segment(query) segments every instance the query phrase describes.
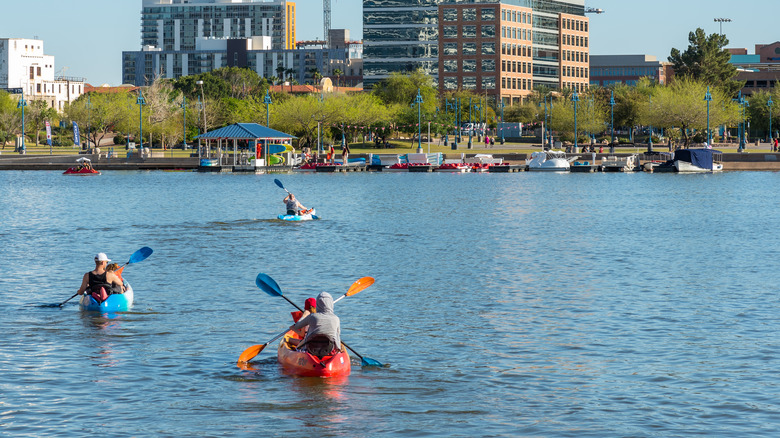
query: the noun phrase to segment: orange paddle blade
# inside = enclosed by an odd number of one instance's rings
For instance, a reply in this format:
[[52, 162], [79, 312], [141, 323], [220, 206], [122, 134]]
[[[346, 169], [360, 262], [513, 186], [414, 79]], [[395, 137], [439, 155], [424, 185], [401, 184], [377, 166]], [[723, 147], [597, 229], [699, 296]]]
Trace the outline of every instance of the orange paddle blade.
[[265, 348], [267, 344], [262, 345], [255, 345], [250, 347], [243, 351], [238, 360], [239, 363], [246, 362], [250, 361], [252, 359], [256, 356]]
[[346, 294], [347, 297], [354, 295], [362, 291], [372, 285], [375, 281], [375, 279], [371, 277], [362, 277], [353, 283], [348, 290]]

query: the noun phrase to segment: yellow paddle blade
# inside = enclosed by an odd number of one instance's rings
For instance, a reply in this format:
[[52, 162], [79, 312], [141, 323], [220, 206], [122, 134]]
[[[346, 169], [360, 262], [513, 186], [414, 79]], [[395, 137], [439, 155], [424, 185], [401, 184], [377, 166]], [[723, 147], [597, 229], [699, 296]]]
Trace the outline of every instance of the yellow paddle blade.
[[248, 348], [242, 352], [238, 360], [239, 363], [244, 363], [249, 361], [259, 354], [263, 350], [267, 344], [262, 345], [255, 345]]
[[345, 295], [348, 297], [356, 294], [362, 291], [372, 285], [375, 281], [375, 279], [371, 277], [362, 277], [353, 283], [350, 287]]

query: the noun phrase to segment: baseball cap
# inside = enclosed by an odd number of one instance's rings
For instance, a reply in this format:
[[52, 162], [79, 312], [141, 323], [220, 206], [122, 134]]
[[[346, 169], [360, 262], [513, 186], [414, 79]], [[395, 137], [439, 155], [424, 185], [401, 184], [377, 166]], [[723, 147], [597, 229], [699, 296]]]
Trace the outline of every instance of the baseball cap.
[[313, 298], [307, 298], [305, 301], [305, 305], [304, 309], [307, 310], [308, 310], [316, 309], [316, 300]]
[[109, 259], [105, 253], [98, 253], [95, 257], [95, 261], [101, 261], [111, 262], [111, 260]]

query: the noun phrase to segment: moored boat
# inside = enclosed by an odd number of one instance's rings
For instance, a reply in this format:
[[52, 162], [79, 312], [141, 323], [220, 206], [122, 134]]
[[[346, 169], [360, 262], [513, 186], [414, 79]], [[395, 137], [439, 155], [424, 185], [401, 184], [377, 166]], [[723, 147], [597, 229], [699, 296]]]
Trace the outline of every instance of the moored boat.
[[278, 361], [287, 373], [304, 377], [331, 377], [348, 376], [351, 371], [351, 363], [349, 354], [345, 348], [333, 355], [320, 358], [316, 357], [309, 353], [295, 350], [289, 342], [290, 339], [301, 339], [294, 332], [290, 331], [285, 334], [278, 347]]
[[302, 221], [315, 220], [319, 219], [314, 208], [308, 210], [305, 214], [297, 215], [292, 215], [282, 214], [278, 215], [278, 219], [288, 221]]
[[134, 298], [133, 289], [127, 281], [124, 281], [126, 291], [121, 294], [115, 294], [109, 295], [105, 301], [99, 303], [89, 294], [84, 294], [80, 299], [79, 304], [79, 308], [84, 311], [115, 312], [127, 311], [132, 306]]
[[570, 170], [571, 162], [575, 161], [578, 157], [573, 157], [567, 158], [566, 154], [561, 151], [548, 150], [546, 151], [539, 151], [533, 152], [530, 159], [525, 160], [529, 171], [542, 171], [565, 172]]
[[682, 149], [675, 152], [674, 157], [674, 165], [678, 172], [685, 173], [695, 173], [716, 172], [724, 170], [721, 162], [722, 152], [717, 150], [709, 149]]

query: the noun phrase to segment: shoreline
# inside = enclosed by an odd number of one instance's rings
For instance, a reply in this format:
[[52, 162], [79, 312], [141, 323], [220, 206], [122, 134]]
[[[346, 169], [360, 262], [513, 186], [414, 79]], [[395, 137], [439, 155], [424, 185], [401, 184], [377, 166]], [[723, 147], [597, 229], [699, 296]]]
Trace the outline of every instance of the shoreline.
[[[201, 161], [196, 157], [152, 158], [139, 159], [115, 158], [99, 158], [95, 155], [80, 155], [91, 159], [94, 167], [101, 171], [117, 170], [121, 171], [144, 170], [199, 170]], [[61, 155], [0, 155], [0, 171], [12, 170], [35, 171], [64, 171], [74, 166], [74, 155], [69, 154]], [[780, 153], [766, 152], [752, 152], [750, 153], [723, 153], [723, 171], [780, 171]], [[526, 157], [530, 157], [530, 153], [497, 153], [491, 154], [497, 158], [501, 158], [510, 164], [524, 165]], [[600, 161], [603, 157], [612, 156], [623, 157], [633, 155], [632, 153], [597, 154], [595, 160]], [[567, 156], [579, 156], [581, 161], [591, 161], [593, 156], [589, 153], [584, 154], [567, 154]], [[266, 171], [291, 171], [290, 167], [260, 168]], [[443, 154], [448, 159], [459, 159], [464, 152]], [[472, 156], [478, 153], [489, 153], [489, 150], [470, 151], [465, 156]], [[639, 154], [640, 163], [644, 163], [652, 160], [643, 154]], [[368, 154], [350, 154], [351, 158], [368, 158]], [[250, 170], [244, 166], [237, 166], [243, 172]], [[223, 167], [232, 170], [233, 165], [229, 164]]]

